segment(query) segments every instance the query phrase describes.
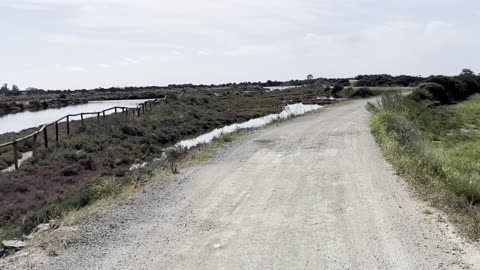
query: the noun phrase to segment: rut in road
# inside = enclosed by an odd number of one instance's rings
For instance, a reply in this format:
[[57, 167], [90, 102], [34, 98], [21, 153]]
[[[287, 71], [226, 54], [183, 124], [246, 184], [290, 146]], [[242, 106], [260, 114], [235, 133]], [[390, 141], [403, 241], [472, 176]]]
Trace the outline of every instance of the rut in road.
[[423, 213], [427, 206], [414, 198], [402, 180], [396, 177], [373, 140], [368, 127], [368, 114], [364, 108], [366, 101], [353, 101], [284, 123], [256, 131], [245, 138], [226, 147], [214, 158], [205, 164], [189, 169], [133, 199], [122, 204], [100, 218], [91, 220], [79, 226], [76, 243], [57, 256], [35, 265], [40, 269], [463, 269], [478, 261], [478, 252], [448, 229], [448, 224], [437, 221], [436, 216]]

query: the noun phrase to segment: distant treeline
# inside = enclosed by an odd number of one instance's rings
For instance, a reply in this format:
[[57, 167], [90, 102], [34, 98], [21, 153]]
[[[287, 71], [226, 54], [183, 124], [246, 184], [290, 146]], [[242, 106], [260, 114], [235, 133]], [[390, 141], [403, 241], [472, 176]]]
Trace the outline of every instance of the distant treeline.
[[260, 89], [264, 87], [293, 86], [309, 85], [313, 84], [333, 87], [334, 86], [341, 86], [346, 87], [350, 86], [363, 87], [389, 87], [393, 86], [404, 87], [415, 87], [427, 81], [440, 76], [431, 76], [426, 78], [419, 76], [414, 76], [404, 75], [394, 76], [386, 74], [376, 74], [374, 75], [361, 75], [351, 78], [318, 78], [314, 79], [282, 81], [270, 80], [263, 82], [247, 82], [219, 84], [171, 84], [167, 86], [143, 86], [113, 87], [105, 88], [66, 90], [47, 90], [35, 88], [28, 88], [24, 91], [19, 91], [17, 86], [13, 86], [11, 91], [8, 89], [6, 83], [0, 90], [0, 96], [16, 96], [21, 94], [31, 96], [49, 94], [68, 95], [71, 93], [82, 93], [91, 95], [93, 93], [111, 93], [120, 92], [132, 94], [136, 92], [144, 92], [149, 91], [153, 92], [162, 91], [185, 91], [189, 89], [215, 89], [220, 90], [223, 88], [237, 88]]
[[354, 78], [356, 81], [356, 86], [365, 87], [379, 87], [394, 86], [398, 86], [411, 87], [416, 86], [420, 83], [426, 79], [418, 76], [410, 76], [406, 75], [394, 76], [386, 74], [381, 74], [379, 75], [359, 75]]
[[[207, 89], [212, 88], [250, 87], [265, 87], [290, 86], [299, 86], [314, 83], [329, 86], [350, 86], [353, 80], [355, 86], [364, 87], [387, 86], [416, 86], [426, 78], [405, 75], [395, 76], [383, 74], [377, 75], [359, 75], [353, 78], [321, 78], [303, 80], [275, 81], [269, 80], [265, 82], [248, 82], [217, 84], [171, 84], [167, 86], [139, 86], [117, 87], [86, 89], [77, 89], [73, 90], [69, 89], [63, 90], [28, 88], [22, 92], [27, 95], [58, 94], [67, 94], [73, 92], [79, 93], [104, 92], [127, 92], [144, 91], [182, 89], [195, 88], [193, 89], [203, 88]], [[0, 90], [0, 95], [20, 95], [17, 86], [13, 86], [12, 90], [8, 90], [6, 83]]]

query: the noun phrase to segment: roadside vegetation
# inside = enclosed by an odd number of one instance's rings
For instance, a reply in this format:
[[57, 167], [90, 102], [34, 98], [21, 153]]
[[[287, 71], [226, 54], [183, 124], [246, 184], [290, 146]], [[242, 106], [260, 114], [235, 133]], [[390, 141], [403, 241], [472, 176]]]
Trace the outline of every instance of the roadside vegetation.
[[422, 193], [436, 206], [451, 214], [452, 220], [459, 224], [465, 233], [473, 239], [478, 240], [480, 236], [480, 162], [480, 78], [468, 70], [464, 70], [461, 75], [453, 77], [438, 76], [429, 78], [421, 84], [409, 95], [391, 94], [382, 96], [378, 103], [366, 106], [373, 114], [371, 118], [372, 133], [382, 148], [385, 156], [393, 165], [397, 172]]

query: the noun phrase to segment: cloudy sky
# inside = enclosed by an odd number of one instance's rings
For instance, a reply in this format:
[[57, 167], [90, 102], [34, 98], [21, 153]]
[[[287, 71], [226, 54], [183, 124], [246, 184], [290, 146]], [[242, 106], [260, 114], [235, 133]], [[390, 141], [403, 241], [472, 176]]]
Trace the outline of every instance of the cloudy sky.
[[268, 80], [284, 80], [304, 78], [310, 73], [317, 77], [346, 77], [358, 75], [383, 73], [419, 75], [444, 74], [457, 74], [464, 66], [480, 73], [480, 1], [476, 0], [204, 0], [0, 0], [0, 34], [2, 38], [0, 49], [0, 82], [16, 83], [22, 88], [31, 87], [70, 89], [134, 85], [164, 85], [172, 83], [213, 83]]

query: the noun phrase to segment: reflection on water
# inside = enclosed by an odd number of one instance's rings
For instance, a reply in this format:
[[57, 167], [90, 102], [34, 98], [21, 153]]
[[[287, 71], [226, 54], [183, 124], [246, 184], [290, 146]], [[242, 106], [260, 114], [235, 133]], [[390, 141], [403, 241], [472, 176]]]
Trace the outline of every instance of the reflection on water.
[[[66, 107], [32, 112], [28, 111], [8, 115], [0, 117], [0, 134], [11, 132], [17, 132], [27, 128], [35, 127], [58, 120], [60, 118], [69, 114], [75, 114], [85, 112], [95, 112], [104, 110], [115, 106], [124, 107], [134, 107], [148, 100], [146, 99], [138, 99], [136, 100], [116, 100], [94, 101], [85, 104], [68, 106]], [[85, 118], [94, 116], [96, 115], [85, 116]], [[77, 120], [76, 118], [72, 118], [72, 120]], [[106, 113], [114, 113], [112, 111]]]

